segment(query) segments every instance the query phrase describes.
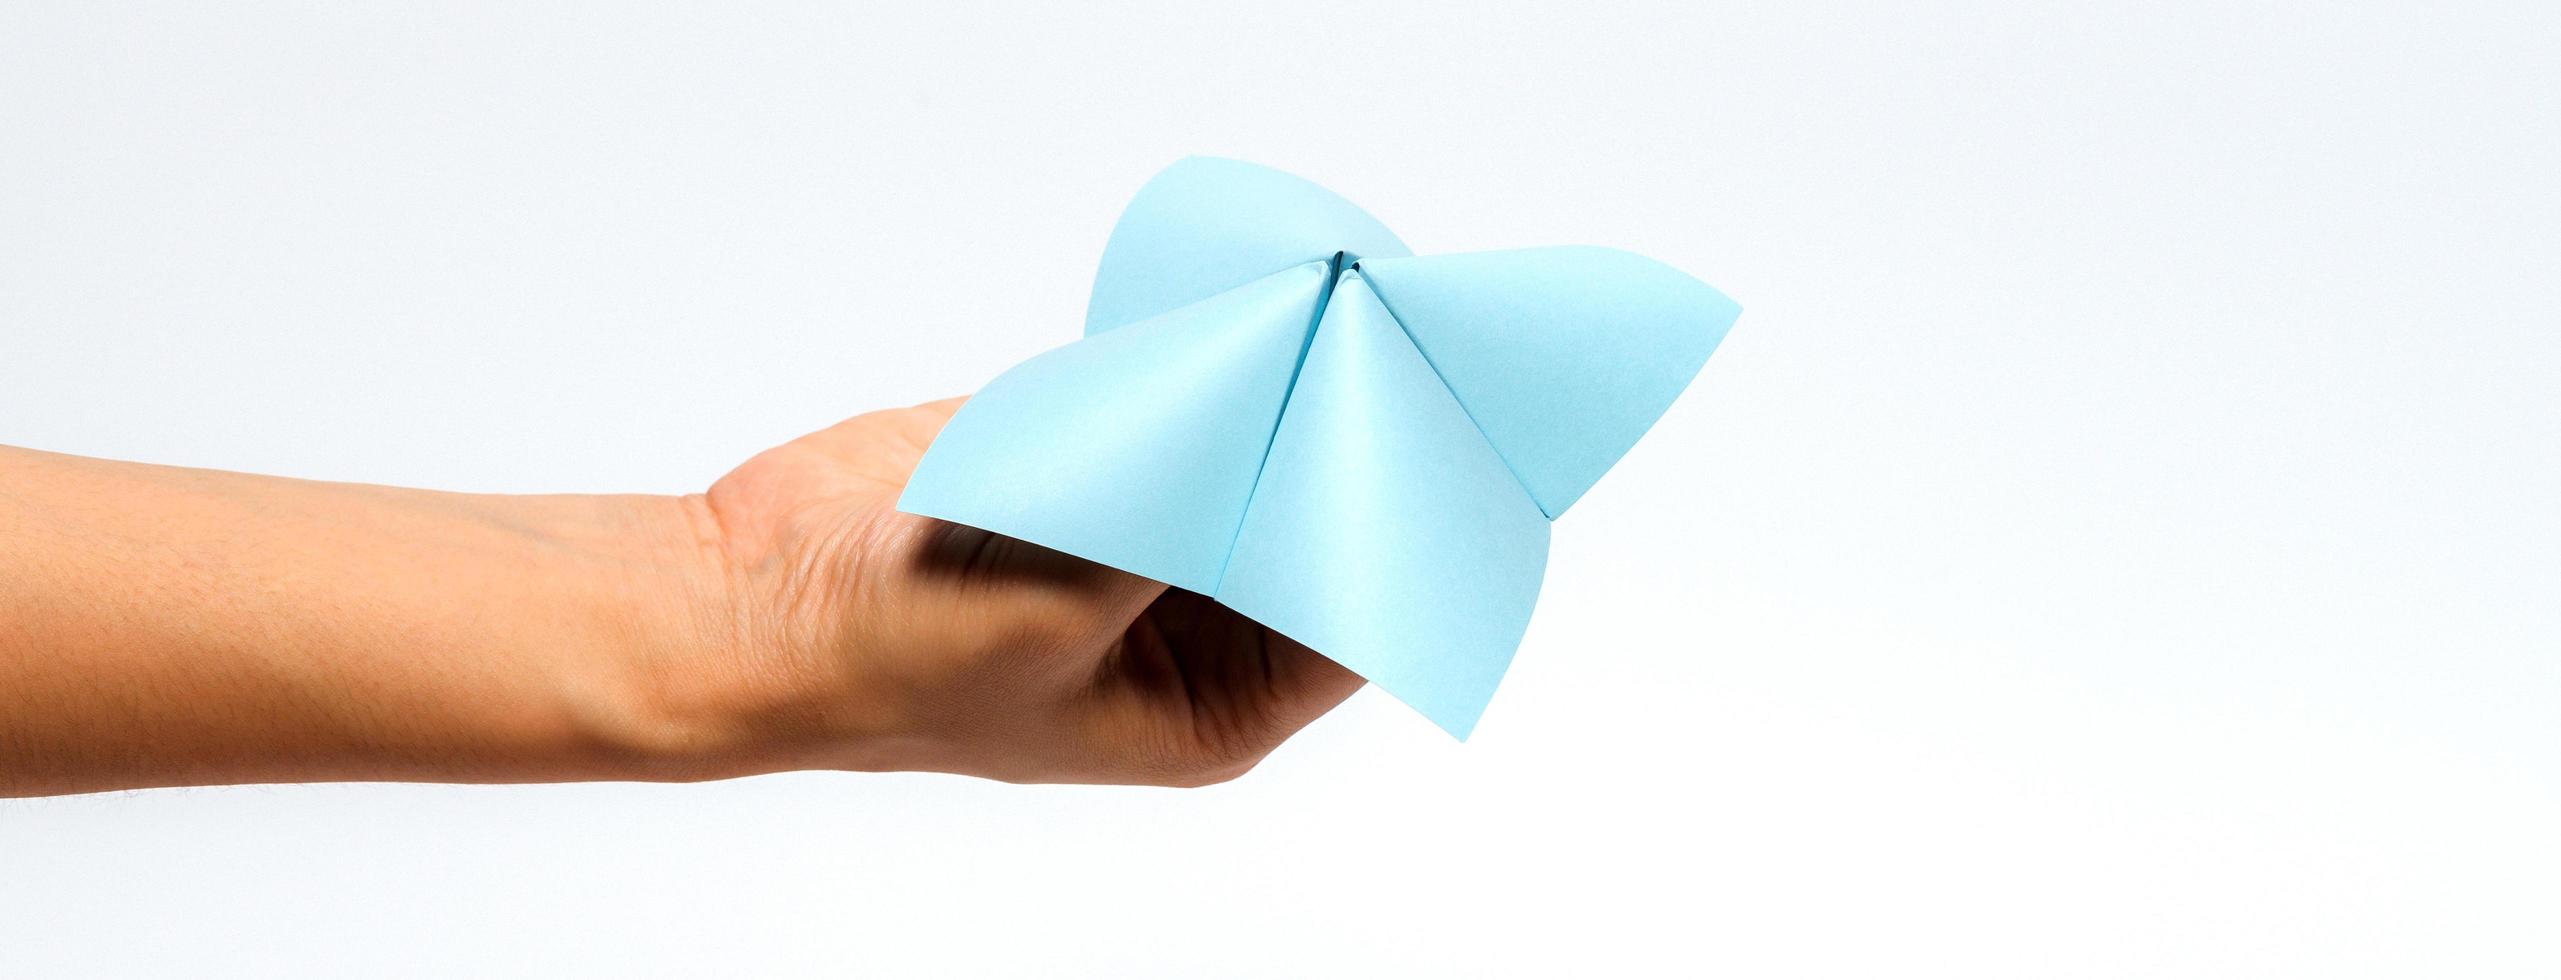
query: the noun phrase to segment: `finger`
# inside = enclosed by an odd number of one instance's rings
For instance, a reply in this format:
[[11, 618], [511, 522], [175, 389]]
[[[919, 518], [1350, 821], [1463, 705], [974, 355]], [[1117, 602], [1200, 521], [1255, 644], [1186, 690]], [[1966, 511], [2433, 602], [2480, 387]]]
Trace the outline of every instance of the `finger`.
[[1363, 679], [1304, 645], [1205, 596], [1176, 590], [1165, 595], [1146, 613], [1146, 623], [1154, 627], [1166, 656], [1182, 683], [1179, 689], [1194, 718], [1207, 722], [1209, 728], [1254, 742], [1276, 742], [1324, 713], [1360, 687]]
[[[1357, 691], [1365, 683], [1359, 676], [1309, 648], [1278, 633], [1255, 626], [1262, 633], [1258, 643], [1227, 647], [1217, 659], [1229, 665], [1221, 682], [1194, 686], [1190, 731], [1207, 752], [1214, 779], [1232, 778], [1255, 766], [1278, 747]], [[1219, 676], [1211, 666], [1194, 663], [1193, 674]]]
[[1058, 579], [1061, 584], [1055, 591], [1044, 591], [1030, 601], [1038, 615], [1051, 616], [1075, 634], [1105, 642], [1120, 635], [1169, 587], [1165, 584], [1111, 567], [1070, 556], [1060, 556], [1075, 565], [1075, 571]]
[[1274, 633], [1267, 654], [1269, 661], [1269, 711], [1273, 726], [1284, 737], [1300, 730], [1345, 701], [1366, 684], [1364, 678], [1310, 648]]
[[1164, 584], [1038, 545], [975, 528], [936, 521], [927, 529], [913, 569], [920, 580], [937, 586], [953, 600], [977, 613], [969, 618], [1004, 634], [1100, 651], [1132, 623], [1167, 588]]

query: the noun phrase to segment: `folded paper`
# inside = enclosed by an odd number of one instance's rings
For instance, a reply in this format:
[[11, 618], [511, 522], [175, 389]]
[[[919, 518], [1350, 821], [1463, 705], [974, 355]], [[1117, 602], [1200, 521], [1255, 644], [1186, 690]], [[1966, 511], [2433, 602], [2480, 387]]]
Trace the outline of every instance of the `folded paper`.
[[1206, 595], [1358, 672], [1463, 740], [1474, 726], [1517, 650], [1541, 585], [1549, 527], [1649, 428], [1697, 372], [1740, 311], [1721, 293], [1658, 262], [1607, 248], [1561, 247], [1417, 257], [1371, 216], [1313, 183], [1250, 163], [1196, 157], [1176, 163], [1144, 186], [1112, 232], [1091, 297], [1083, 339], [1032, 358], [1001, 375], [961, 408], [928, 449], [899, 501], [899, 509], [1016, 537]]

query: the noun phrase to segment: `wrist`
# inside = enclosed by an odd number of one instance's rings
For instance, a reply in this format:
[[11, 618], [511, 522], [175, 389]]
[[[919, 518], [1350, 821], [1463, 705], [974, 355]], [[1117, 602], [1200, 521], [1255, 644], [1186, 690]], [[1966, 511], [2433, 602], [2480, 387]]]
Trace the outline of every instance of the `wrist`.
[[535, 625], [556, 638], [547, 670], [562, 719], [556, 726], [594, 779], [691, 782], [757, 773], [758, 746], [735, 708], [754, 644], [741, 590], [714, 532], [699, 525], [694, 498], [640, 494], [559, 498], [518, 498], [526, 509], [510, 518], [539, 529], [542, 578], [567, 584], [566, 602]]
[[805, 768], [893, 769], [882, 747], [899, 741], [873, 723], [885, 714], [847, 674], [851, 666], [831, 654], [845, 638], [816, 631], [839, 622], [832, 570], [808, 568], [772, 555], [743, 553], [735, 547], [708, 497], [698, 495], [605, 497], [617, 582], [607, 590], [605, 619], [620, 626], [586, 674], [606, 680], [578, 699], [581, 730], [591, 742], [603, 747], [614, 779], [695, 781]]

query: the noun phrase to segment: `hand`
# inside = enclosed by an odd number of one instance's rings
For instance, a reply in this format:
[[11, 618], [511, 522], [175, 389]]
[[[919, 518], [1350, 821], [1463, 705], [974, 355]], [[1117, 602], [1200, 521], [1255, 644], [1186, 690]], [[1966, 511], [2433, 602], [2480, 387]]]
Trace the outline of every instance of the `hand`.
[[934, 435], [961, 403], [958, 399], [861, 416], [760, 454], [687, 503], [715, 561], [733, 627], [708, 667], [689, 672], [736, 737], [757, 748], [755, 767], [948, 771], [1018, 782], [1113, 782], [1192, 786], [1232, 779], [1362, 685], [1359, 677], [1308, 649], [1203, 597], [1014, 539], [895, 511], [895, 499]]

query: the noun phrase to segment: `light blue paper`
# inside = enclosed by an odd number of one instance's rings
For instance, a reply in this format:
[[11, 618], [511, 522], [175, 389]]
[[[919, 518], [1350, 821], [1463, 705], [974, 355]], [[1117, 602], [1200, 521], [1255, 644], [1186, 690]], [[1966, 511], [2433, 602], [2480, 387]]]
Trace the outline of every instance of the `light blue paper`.
[[1547, 551], [1548, 521], [1357, 272], [1345, 272], [1326, 308], [1216, 596], [1222, 603], [1337, 660], [1464, 738], [1489, 700], [1522, 636], [1539, 590]]
[[1541, 586], [1550, 521], [1571, 506], [1662, 414], [1721, 340], [1740, 308], [1713, 289], [1652, 260], [1606, 248], [1570, 247], [1416, 257], [1364, 211], [1302, 179], [1243, 162], [1196, 158], [1178, 162], [1144, 186], [1112, 233], [1089, 307], [1085, 337], [1008, 370], [963, 406], [928, 450], [898, 503], [901, 510], [1003, 533], [1203, 594], [1344, 664], [1463, 740], [1473, 728], [1515, 653]]

